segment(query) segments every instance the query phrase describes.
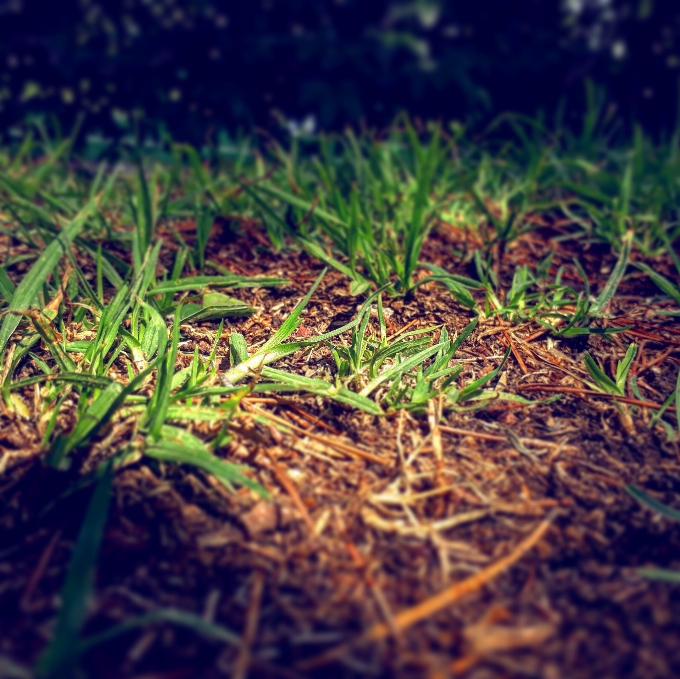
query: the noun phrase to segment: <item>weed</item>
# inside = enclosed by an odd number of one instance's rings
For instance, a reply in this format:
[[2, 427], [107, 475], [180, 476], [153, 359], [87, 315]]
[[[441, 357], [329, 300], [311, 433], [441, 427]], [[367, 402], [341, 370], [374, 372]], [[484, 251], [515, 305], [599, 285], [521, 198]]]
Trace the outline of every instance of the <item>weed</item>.
[[616, 372], [614, 379], [610, 377], [601, 369], [588, 352], [584, 353], [584, 363], [594, 383], [589, 386], [609, 394], [620, 396], [624, 396], [629, 372], [636, 354], [638, 346], [634, 344], [630, 344], [623, 359], [617, 363]]

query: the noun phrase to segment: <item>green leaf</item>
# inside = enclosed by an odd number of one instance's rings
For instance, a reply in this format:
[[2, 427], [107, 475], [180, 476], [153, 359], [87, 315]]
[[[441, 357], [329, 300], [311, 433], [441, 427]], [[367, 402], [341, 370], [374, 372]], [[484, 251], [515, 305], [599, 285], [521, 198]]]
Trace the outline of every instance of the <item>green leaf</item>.
[[230, 418], [233, 414], [234, 407], [194, 406], [184, 405], [171, 405], [168, 407], [165, 420], [171, 421], [216, 422]]
[[231, 275], [209, 276], [209, 275], [184, 278], [162, 282], [149, 290], [147, 294], [152, 295], [158, 294], [173, 293], [181, 291], [194, 290], [200, 290], [210, 287], [228, 287], [233, 288], [256, 287], [267, 287], [283, 285], [289, 283], [287, 279], [272, 277], [246, 277], [233, 274]]
[[496, 377], [500, 372], [507, 361], [512, 349], [511, 345], [506, 351], [501, 362], [498, 367], [487, 374], [476, 380], [462, 389], [458, 393], [456, 397], [456, 402], [463, 401], [474, 397], [482, 386]]
[[365, 279], [348, 266], [342, 263], [335, 258], [328, 255], [322, 247], [317, 243], [307, 239], [299, 238], [298, 240], [309, 254], [339, 271], [349, 278], [355, 284], [361, 284], [366, 286], [365, 290], [370, 286], [370, 282]]
[[[180, 312], [180, 318], [182, 322], [192, 318], [203, 312], [203, 307], [201, 304], [190, 303], [182, 305]], [[163, 315], [174, 313], [175, 309], [174, 307], [167, 307], [162, 310]]]
[[[459, 303], [468, 308], [474, 308], [476, 304], [475, 300], [465, 286], [455, 277], [449, 274], [444, 270], [433, 265], [421, 265], [433, 270], [433, 274], [417, 282], [418, 287], [429, 282], [434, 282], [441, 283]], [[472, 287], [480, 287], [476, 285]]]
[[648, 568], [640, 568], [636, 570], [639, 575], [648, 579], [655, 580], [672, 584], [680, 584], [680, 570]]
[[283, 342], [296, 330], [300, 323], [299, 318], [304, 309], [326, 273], [327, 269], [324, 269], [317, 278], [306, 295], [298, 304], [276, 332], [260, 349], [257, 353], [261, 354], [272, 348], [275, 348]]
[[[300, 208], [308, 213], [313, 209], [313, 202], [305, 200], [283, 191], [271, 185], [260, 185], [256, 187], [261, 191], [268, 193], [273, 196], [290, 205]], [[347, 224], [342, 220], [327, 211], [317, 207], [313, 211], [314, 216], [339, 225], [343, 226], [347, 229]]]
[[247, 361], [248, 357], [247, 345], [244, 336], [240, 333], [236, 332], [232, 332], [229, 338], [229, 345], [230, 365], [233, 367]]
[[65, 582], [61, 595], [61, 604], [54, 633], [48, 646], [39, 658], [37, 665], [37, 673], [39, 677], [58, 679], [72, 676], [77, 659], [78, 637], [86, 616], [88, 600], [91, 594], [94, 571], [107, 518], [113, 474], [112, 463], [108, 462], [92, 495], [68, 568]]
[[6, 303], [11, 303], [15, 291], [15, 287], [4, 268], [0, 267], [0, 296], [5, 299]]
[[222, 460], [209, 451], [202, 441], [186, 430], [164, 424], [161, 431], [161, 438], [157, 441], [149, 441], [145, 450], [145, 454], [160, 460], [180, 464], [189, 464], [200, 468], [218, 478], [227, 488], [232, 489], [233, 484], [241, 485], [254, 491], [266, 498], [270, 496], [262, 486], [242, 473], [243, 467]]
[[67, 436], [62, 455], [66, 455], [80, 445], [93, 431], [101, 422], [111, 407], [117, 402], [124, 390], [123, 385], [118, 382], [110, 382], [106, 387], [86, 410], [80, 418], [72, 432]]
[[381, 384], [386, 381], [390, 381], [399, 377], [412, 368], [420, 364], [443, 348], [447, 347], [447, 343], [440, 343], [423, 350], [406, 359], [402, 362], [385, 371], [369, 382], [359, 393], [362, 396], [367, 396]]
[[[274, 339], [279, 340], [276, 336], [270, 340], [246, 361], [231, 368], [222, 377], [222, 382], [232, 385], [244, 378], [250, 373], [255, 373], [262, 367], [298, 351], [320, 343], [345, 332], [357, 326], [361, 318], [361, 311], [356, 319], [332, 331], [318, 335], [306, 340], [282, 344], [278, 344], [267, 350], [266, 346]], [[290, 317], [282, 325], [279, 331], [288, 323]], [[285, 329], [285, 334], [290, 334], [289, 327]], [[377, 295], [380, 290], [374, 292], [373, 296]]]
[[[21, 281], [14, 292], [9, 307], [9, 311], [24, 311], [30, 308], [48, 277], [52, 272], [67, 248], [75, 237], [79, 234], [95, 205], [94, 201], [89, 201], [78, 214], [44, 250]], [[0, 328], [0, 355], [3, 352], [12, 334], [20, 322], [20, 316], [7, 313]]]
[[212, 320], [220, 320], [227, 317], [244, 317], [249, 316], [255, 313], [256, 309], [237, 299], [218, 292], [213, 292], [204, 294], [202, 306], [191, 304], [186, 306], [188, 310], [183, 309], [182, 314], [182, 321], [193, 321], [198, 322]]
[[328, 398], [375, 415], [383, 414], [382, 409], [373, 401], [344, 387], [338, 387], [319, 379], [315, 379], [289, 373], [271, 368], [265, 368], [262, 372], [263, 377], [274, 380], [298, 390]]
[[635, 266], [649, 275], [654, 284], [676, 302], [676, 304], [680, 305], [680, 288], [663, 276], [652, 269], [647, 265], [643, 263], [636, 263]]
[[155, 369], [158, 362], [158, 357], [124, 387], [119, 382], [111, 382], [95, 401], [90, 406], [81, 420], [83, 424], [78, 423], [72, 433], [63, 439], [61, 445], [55, 446], [51, 452], [54, 459], [54, 465], [58, 463], [65, 453], [74, 449], [83, 443], [88, 437], [92, 437], [106, 424], [129, 395], [139, 387], [150, 373]]
[[43, 382], [68, 383], [76, 384], [103, 389], [107, 388], [112, 382], [109, 378], [78, 373], [60, 373], [62, 374], [39, 375], [14, 382], [10, 384], [5, 384], [4, 388], [10, 390], [15, 390]]
[[606, 393], [617, 395], [623, 395], [618, 386], [610, 377], [603, 372], [588, 352], [584, 352], [584, 362], [589, 373], [599, 389]]
[[151, 305], [141, 301], [142, 306], [147, 313], [147, 321], [143, 336], [141, 343], [141, 349], [145, 356], [146, 360], [151, 360], [155, 354], [164, 354], [165, 352], [168, 340], [168, 334], [166, 325], [158, 311]]
[[243, 646], [240, 635], [221, 625], [209, 622], [199, 616], [189, 612], [171, 608], [161, 608], [146, 614], [128, 619], [120, 624], [94, 635], [84, 638], [79, 645], [79, 652], [83, 653], [131, 630], [157, 623], [171, 623], [194, 631], [203, 635], [237, 647]]
[[172, 386], [172, 377], [174, 373], [178, 349], [180, 320], [178, 314], [174, 321], [170, 350], [166, 353], [166, 346], [163, 347], [164, 351], [159, 354], [159, 367], [153, 396], [148, 406], [149, 434], [152, 439], [158, 440], [161, 435], [162, 429], [170, 402], [170, 397]]
[[479, 317], [475, 317], [461, 332], [451, 345], [447, 353], [450, 359], [469, 336], [476, 327], [479, 321]]
[[91, 344], [91, 340], [81, 340], [67, 343], [65, 347], [67, 352], [78, 353], [86, 353], [89, 348]]
[[618, 362], [616, 374], [616, 387], [621, 395], [625, 394], [625, 390], [628, 373], [636, 354], [638, 346], [632, 342], [629, 347], [625, 355], [624, 359]]
[[636, 485], [625, 485], [625, 490], [636, 500], [641, 504], [655, 512], [660, 514], [667, 518], [680, 522], [680, 511], [673, 508], [659, 501], [652, 497]]
[[350, 281], [350, 295], [357, 296], [363, 294], [369, 290], [371, 286], [370, 282], [364, 279], [356, 279], [356, 278]]
[[590, 309], [591, 314], [596, 315], [600, 315], [614, 296], [627, 267], [631, 251], [632, 243], [633, 233], [632, 231], [623, 236], [621, 251], [616, 264], [608, 280], [600, 294]]

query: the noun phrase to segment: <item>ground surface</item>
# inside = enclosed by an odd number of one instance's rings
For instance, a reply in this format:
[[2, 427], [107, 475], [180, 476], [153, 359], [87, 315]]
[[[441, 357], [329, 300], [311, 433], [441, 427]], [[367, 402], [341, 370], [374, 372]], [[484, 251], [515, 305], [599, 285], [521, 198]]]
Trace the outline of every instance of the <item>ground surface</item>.
[[[680, 676], [680, 595], [675, 587], [641, 578], [637, 566], [680, 567], [680, 527], [638, 505], [623, 489], [632, 482], [670, 503], [680, 490], [680, 451], [660, 427], [646, 428], [655, 409], [628, 403], [624, 415], [611, 399], [590, 390], [581, 355], [586, 348], [607, 370], [633, 340], [641, 346], [632, 369], [645, 402], [659, 405], [672, 390], [680, 361], [679, 323], [672, 317], [655, 315], [647, 301], [656, 293], [648, 279], [633, 272], [621, 283], [605, 323], [633, 326], [610, 343], [596, 336], [551, 342], [534, 322], [507, 329], [494, 317], [479, 325], [461, 351], [464, 381], [496, 368], [511, 338], [524, 366], [512, 354], [500, 377], [504, 391], [540, 400], [562, 391], [559, 401], [528, 406], [500, 400], [479, 411], [414, 414], [401, 410], [379, 418], [314, 396], [247, 396], [232, 426], [233, 438], [221, 455], [248, 464], [272, 498], [265, 501], [244, 488], [232, 494], [207, 474], [176, 466], [129, 464], [117, 473], [85, 631], [91, 634], [161, 606], [191, 611], [240, 635], [241, 645], [229, 645], [174, 625], [152, 625], [129, 631], [83, 656], [87, 676], [175, 679], [186, 677], [324, 677], [328, 676], [618, 678]], [[0, 442], [13, 471], [2, 480], [0, 576], [0, 676], [17, 676], [36, 659], [49, 637], [68, 560], [87, 505], [87, 493], [75, 493], [38, 519], [34, 515], [73, 481], [40, 464], [40, 434], [36, 423], [5, 411]], [[260, 233], [245, 227], [238, 237], [218, 232], [209, 245], [209, 257], [242, 275], [281, 275], [292, 280], [290, 287], [241, 290], [234, 294], [262, 310], [256, 316], [225, 327], [242, 332], [250, 346], [267, 337], [306, 292], [322, 266], [300, 251], [273, 253]], [[498, 272], [507, 286], [517, 264], [535, 264], [551, 246], [555, 252], [554, 266], [565, 263], [565, 275], [577, 276], [571, 257], [577, 253], [595, 291], [603, 286], [616, 259], [608, 252], [554, 241], [557, 232], [539, 231], [512, 242]], [[409, 298], [386, 299], [388, 333], [445, 324], [452, 335], [473, 317], [442, 288], [427, 284]], [[345, 323], [359, 305], [342, 274], [329, 272], [309, 303], [298, 337]], [[466, 276], [469, 272], [451, 252], [461, 246], [461, 233], [441, 225], [426, 244], [421, 258]], [[208, 353], [217, 323], [184, 325], [179, 351]], [[281, 363], [312, 377], [330, 363], [327, 349], [295, 353]], [[477, 574], [445, 607], [416, 615], [407, 625], [404, 611]], [[489, 571], [538, 529], [540, 539], [495, 572]], [[227, 356], [226, 338], [219, 343], [218, 355]]]

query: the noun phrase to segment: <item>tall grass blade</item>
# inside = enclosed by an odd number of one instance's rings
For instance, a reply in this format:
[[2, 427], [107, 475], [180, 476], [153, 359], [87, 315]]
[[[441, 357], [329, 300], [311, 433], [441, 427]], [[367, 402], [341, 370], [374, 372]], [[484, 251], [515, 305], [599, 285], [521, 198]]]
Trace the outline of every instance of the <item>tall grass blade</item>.
[[297, 328], [300, 323], [299, 318], [302, 312], [308, 303], [311, 297], [321, 282], [326, 273], [327, 269], [324, 269], [317, 278], [306, 295], [298, 304], [272, 337], [262, 346], [258, 353], [263, 353], [272, 348], [276, 347], [286, 340]]
[[87, 651], [130, 631], [158, 623], [169, 623], [192, 630], [198, 633], [236, 647], [243, 647], [240, 635], [221, 625], [209, 622], [203, 618], [190, 612], [172, 608], [161, 608], [140, 616], [129, 618], [120, 624], [94, 635], [87, 637], [80, 642], [79, 649], [81, 654]]
[[218, 478], [227, 488], [232, 489], [235, 484], [249, 488], [265, 498], [269, 497], [268, 492], [258, 483], [241, 472], [243, 468], [220, 459], [210, 452], [202, 441], [186, 430], [168, 425], [163, 425], [160, 440], [150, 443], [145, 449], [145, 454], [159, 460], [179, 464], [186, 464], [198, 467]]
[[[44, 283], [70, 244], [83, 228], [95, 205], [95, 201], [89, 201], [79, 213], [45, 249], [19, 284], [14, 292], [9, 308], [10, 311], [22, 311], [30, 308], [33, 304]], [[12, 314], [7, 314], [0, 327], [0, 355], [3, 352], [12, 334], [20, 322], [20, 317]]]
[[77, 660], [78, 637], [86, 616], [88, 599], [91, 593], [95, 567], [107, 518], [113, 474], [112, 463], [108, 462], [94, 491], [79, 534], [69, 565], [61, 596], [61, 604], [53, 637], [38, 661], [37, 668], [37, 676], [52, 679], [65, 679], [73, 674]]
[[673, 508], [659, 501], [652, 497], [636, 485], [632, 484], [625, 486], [625, 490], [637, 501], [644, 506], [661, 515], [674, 521], [680, 522], [680, 511]]
[[385, 371], [369, 382], [359, 393], [362, 396], [367, 396], [375, 390], [383, 382], [395, 379], [414, 367], [420, 364], [439, 351], [448, 345], [444, 343], [439, 343], [421, 351], [406, 359], [401, 363]]
[[621, 251], [616, 264], [606, 284], [598, 297], [591, 307], [590, 312], [594, 315], [600, 315], [614, 296], [624, 274], [630, 257], [632, 244], [633, 232], [632, 231], [623, 236]]
[[649, 276], [656, 286], [670, 297], [680, 306], [680, 287], [676, 286], [669, 280], [644, 263], [636, 263], [635, 266], [645, 272]]

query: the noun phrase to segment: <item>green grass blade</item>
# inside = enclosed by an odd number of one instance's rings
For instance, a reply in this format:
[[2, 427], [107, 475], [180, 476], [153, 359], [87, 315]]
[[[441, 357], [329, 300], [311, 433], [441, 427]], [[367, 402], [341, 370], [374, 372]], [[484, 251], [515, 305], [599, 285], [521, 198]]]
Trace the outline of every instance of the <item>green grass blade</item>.
[[447, 353], [450, 359], [455, 353], [470, 335], [476, 327], [479, 321], [479, 317], [475, 317], [461, 332], [451, 345], [450, 349]]
[[298, 390], [328, 398], [375, 415], [383, 414], [382, 409], [373, 401], [343, 387], [337, 388], [333, 385], [318, 379], [309, 378], [299, 375], [295, 375], [271, 368], [265, 368], [262, 372], [263, 377], [274, 380]]
[[78, 421], [74, 429], [67, 437], [63, 453], [63, 455], [67, 455], [71, 451], [87, 438], [90, 433], [100, 424], [102, 419], [110, 408], [120, 396], [124, 389], [123, 385], [118, 382], [110, 382], [107, 386], [88, 408]]
[[461, 389], [457, 396], [457, 401], [463, 401], [475, 395], [483, 385], [495, 378], [503, 368], [508, 359], [512, 349], [511, 345], [506, 351], [501, 362], [498, 367], [482, 377]]
[[446, 346], [444, 343], [439, 343], [421, 351], [406, 359], [401, 363], [385, 371], [369, 382], [359, 393], [362, 396], [367, 396], [377, 388], [382, 383], [399, 377], [412, 368], [420, 364]]
[[361, 288], [354, 287], [353, 294], [359, 294], [370, 288], [370, 282], [351, 268], [347, 266], [333, 257], [328, 255], [319, 244], [307, 239], [300, 238], [299, 241], [309, 254], [342, 273], [351, 280], [359, 284]]
[[79, 653], [83, 653], [132, 630], [141, 628], [158, 623], [170, 623], [193, 630], [198, 633], [236, 647], [243, 647], [240, 635], [221, 625], [209, 622], [197, 615], [183, 610], [171, 608], [162, 608], [143, 615], [127, 619], [122, 623], [97, 634], [84, 638], [79, 645]]
[[324, 269], [317, 278], [306, 295], [298, 304], [272, 337], [259, 349], [258, 354], [263, 353], [272, 348], [276, 347], [286, 340], [296, 329], [300, 323], [299, 318], [304, 309], [326, 273], [327, 269]]
[[221, 481], [230, 489], [236, 484], [249, 488], [265, 498], [269, 497], [268, 492], [259, 484], [242, 473], [242, 467], [229, 463], [217, 457], [209, 451], [202, 441], [186, 430], [168, 425], [164, 425], [161, 432], [162, 438], [146, 447], [145, 454], [163, 461], [196, 466], [213, 475]]
[[616, 264], [608, 280], [600, 294], [590, 309], [591, 314], [596, 315], [600, 315], [614, 296], [627, 267], [631, 251], [633, 233], [632, 231], [623, 236], [621, 251]]
[[15, 287], [13, 283], [7, 274], [4, 268], [0, 267], [0, 296], [5, 299], [8, 304], [11, 303], [15, 291]]
[[633, 343], [629, 347], [624, 358], [618, 363], [616, 373], [616, 386], [620, 394], [624, 394], [628, 373], [637, 352], [637, 345]]
[[232, 275], [210, 276], [209, 275], [184, 278], [173, 281], [165, 281], [149, 289], [148, 295], [164, 294], [192, 290], [202, 290], [208, 287], [226, 287], [233, 288], [256, 287], [266, 287], [284, 285], [288, 284], [290, 281], [286, 279], [273, 277], [246, 277], [233, 274]]
[[635, 571], [640, 575], [645, 578], [671, 584], [680, 584], [680, 570], [648, 568], [640, 568]]
[[[179, 341], [180, 315], [176, 313], [173, 326], [172, 338], [169, 351], [166, 356], [165, 350], [167, 345], [163, 343], [163, 351], [159, 353], [160, 361], [153, 398], [149, 407], [151, 411], [150, 415], [149, 432], [150, 437], [154, 440], [160, 439], [170, 401], [172, 385], [172, 377], [174, 373]], [[166, 337], [167, 333], [163, 325]]]
[[247, 347], [245, 339], [241, 333], [236, 332], [232, 332], [229, 338], [229, 344], [230, 366], [235, 366], [248, 360], [248, 356]]
[[586, 351], [584, 354], [584, 363], [590, 375], [599, 389], [606, 393], [619, 395], [623, 395], [620, 391], [618, 385], [607, 375], [602, 371], [590, 354]]
[[267, 350], [262, 347], [245, 361], [229, 369], [221, 378], [224, 384], [232, 386], [249, 374], [255, 373], [264, 366], [298, 351], [320, 343], [345, 332], [355, 327], [362, 318], [359, 314], [356, 319], [341, 327], [329, 332], [302, 341], [279, 344]]
[[61, 596], [61, 604], [53, 637], [38, 661], [36, 674], [40, 677], [58, 679], [71, 676], [77, 659], [78, 637], [87, 613], [87, 605], [91, 592], [94, 572], [108, 513], [113, 472], [112, 463], [105, 464], [104, 471], [92, 495], [69, 565]]
[[649, 276], [656, 286], [670, 297], [680, 306], [680, 287], [676, 286], [669, 280], [643, 263], [636, 263], [635, 266], [645, 272]]
[[[65, 250], [82, 229], [95, 205], [94, 201], [89, 201], [79, 213], [45, 249], [41, 254], [16, 288], [9, 307], [9, 311], [22, 311], [30, 308], [48, 277], [62, 256]], [[20, 317], [12, 314], [6, 315], [0, 328], [0, 354], [3, 352], [12, 334], [20, 322]]]
[[642, 505], [655, 512], [675, 521], [680, 521], [680, 511], [673, 508], [659, 501], [652, 497], [636, 485], [625, 485], [625, 490], [636, 500]]
[[[313, 209], [313, 202], [299, 198], [270, 185], [259, 185], [258, 189], [275, 197], [283, 202], [292, 206], [300, 208], [308, 213]], [[348, 229], [348, 225], [339, 218], [325, 210], [316, 207], [313, 212], [314, 216], [342, 226]]]

